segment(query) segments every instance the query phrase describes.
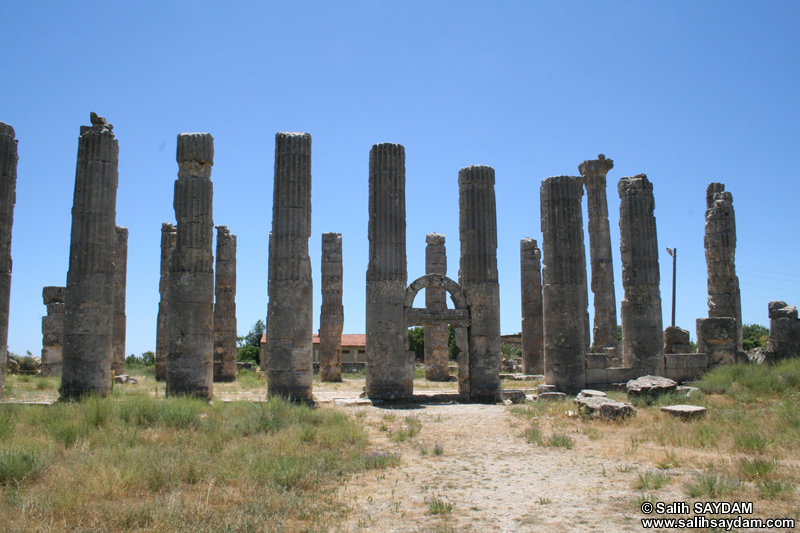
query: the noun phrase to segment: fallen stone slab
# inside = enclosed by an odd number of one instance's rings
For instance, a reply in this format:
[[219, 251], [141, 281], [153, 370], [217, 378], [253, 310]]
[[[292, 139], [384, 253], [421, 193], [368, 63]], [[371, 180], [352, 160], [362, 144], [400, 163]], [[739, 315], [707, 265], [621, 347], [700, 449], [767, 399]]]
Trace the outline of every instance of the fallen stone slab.
[[537, 394], [541, 394], [547, 392], [556, 392], [556, 385], [541, 384], [537, 386]]
[[538, 398], [541, 400], [554, 401], [562, 401], [566, 400], [566, 394], [561, 392], [543, 392], [538, 394]]
[[699, 388], [690, 386], [679, 386], [675, 388], [676, 393], [683, 394], [688, 398], [696, 398], [701, 396], [701, 392]]
[[671, 379], [658, 376], [648, 375], [627, 382], [626, 387], [627, 393], [629, 397], [654, 397], [675, 391], [678, 385], [677, 382]]
[[606, 420], [614, 420], [627, 418], [635, 415], [635, 409], [632, 404], [620, 402], [604, 397], [587, 397], [580, 399], [575, 398], [580, 412], [584, 416]]
[[525, 392], [521, 390], [500, 390], [495, 393], [495, 398], [496, 402], [500, 403], [509, 404], [509, 402], [512, 404], [520, 403], [525, 401]]
[[580, 391], [578, 395], [576, 396], [575, 401], [577, 402], [581, 399], [591, 397], [607, 397], [606, 393], [602, 391], [590, 389], [585, 389]]
[[693, 420], [705, 417], [707, 409], [703, 407], [690, 405], [675, 405], [671, 406], [660, 407], [662, 411], [682, 420]]

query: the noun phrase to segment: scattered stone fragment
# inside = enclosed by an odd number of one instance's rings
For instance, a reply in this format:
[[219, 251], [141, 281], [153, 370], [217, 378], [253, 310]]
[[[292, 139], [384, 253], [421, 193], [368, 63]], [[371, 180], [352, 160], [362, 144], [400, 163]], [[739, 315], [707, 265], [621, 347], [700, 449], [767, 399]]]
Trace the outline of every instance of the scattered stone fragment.
[[526, 398], [524, 391], [520, 390], [501, 390], [496, 392], [495, 399], [497, 402], [501, 402], [508, 405], [510, 403], [514, 404], [523, 402]]
[[577, 402], [582, 399], [592, 397], [606, 397], [607, 395], [605, 392], [591, 389], [584, 389], [576, 396], [575, 401]]
[[562, 401], [566, 400], [566, 394], [561, 392], [544, 392], [537, 395], [540, 400], [555, 401]]
[[539, 384], [541, 385], [537, 385], [537, 394], [541, 395], [542, 393], [551, 392], [556, 392], [556, 388], [555, 385], [543, 384]]
[[673, 405], [671, 406], [667, 406], [661, 407], [661, 411], [683, 420], [693, 420], [701, 418], [705, 416], [707, 410], [703, 407], [690, 405]]
[[701, 392], [699, 388], [690, 386], [679, 386], [675, 388], [676, 393], [680, 393], [684, 394], [688, 398], [695, 398], [701, 396]]
[[648, 375], [627, 382], [626, 389], [629, 397], [637, 397], [648, 396], [653, 397], [675, 391], [677, 387], [677, 382], [668, 378], [657, 376]]
[[607, 420], [613, 420], [630, 417], [635, 415], [635, 409], [632, 404], [620, 402], [608, 398], [600, 397], [586, 397], [581, 399], [576, 399], [581, 413], [585, 416]]

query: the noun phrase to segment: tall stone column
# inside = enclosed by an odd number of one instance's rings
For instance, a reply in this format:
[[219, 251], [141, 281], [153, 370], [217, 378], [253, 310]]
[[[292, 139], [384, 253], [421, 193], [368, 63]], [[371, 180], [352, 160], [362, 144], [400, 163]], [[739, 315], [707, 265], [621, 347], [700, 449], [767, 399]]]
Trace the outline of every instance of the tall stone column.
[[91, 113], [91, 126], [82, 126], [80, 132], [73, 205], [69, 268], [67, 277], [66, 306], [62, 360], [62, 378], [60, 393], [62, 400], [78, 399], [87, 393], [109, 394], [111, 382], [112, 340], [114, 309], [113, 278], [113, 252], [115, 240], [116, 196], [118, 183], [118, 143], [112, 132], [113, 126], [103, 118]]
[[497, 237], [494, 169], [488, 166], [476, 165], [463, 168], [459, 171], [459, 206], [460, 210], [459, 231], [461, 249], [459, 282], [465, 293], [471, 312], [471, 326], [469, 330], [469, 362], [470, 398], [494, 400], [495, 393], [500, 390], [500, 321], [499, 288], [497, 265]]
[[536, 240], [525, 238], [520, 241], [521, 274], [522, 332], [523, 373], [530, 375], [544, 374], [543, 325], [543, 310], [541, 268], [540, 263], [541, 253]]
[[579, 177], [557, 176], [543, 179], [540, 190], [540, 202], [543, 239], [543, 291], [544, 371], [547, 384], [555, 385], [561, 392], [574, 392], [586, 387], [585, 340], [585, 314], [588, 306], [587, 297], [584, 238], [581, 203], [583, 191]]
[[623, 364], [636, 370], [637, 375], [664, 375], [664, 345], [656, 223], [654, 211], [653, 185], [643, 173], [632, 177], [623, 177], [618, 184], [620, 199], [620, 243], [625, 297], [621, 304], [623, 339]]
[[[424, 332], [425, 368], [426, 379], [433, 381], [449, 381], [449, 335], [448, 324], [426, 324]], [[445, 236], [437, 233], [431, 233], [426, 235], [426, 274], [447, 275], [447, 261], [445, 243]], [[446, 290], [439, 287], [429, 287], [425, 289], [426, 309], [447, 310]]]
[[121, 375], [125, 373], [126, 331], [126, 290], [128, 243], [128, 228], [116, 226], [113, 253], [113, 295], [114, 311], [112, 337], [112, 357], [111, 368], [115, 375]]
[[217, 235], [215, 281], [214, 330], [214, 364], [213, 381], [218, 382], [230, 382], [236, 380], [237, 370], [237, 363], [236, 359], [237, 349], [236, 290], [236, 261], [237, 235], [231, 234], [226, 226], [216, 226]]
[[268, 389], [269, 396], [283, 396], [295, 401], [313, 401], [312, 388], [313, 370], [312, 359], [313, 307], [313, 289], [308, 244], [311, 230], [311, 137], [308, 133], [278, 132], [276, 136], [272, 232], [269, 247], [269, 260]]
[[606, 176], [609, 170], [613, 168], [613, 161], [600, 154], [596, 160], [588, 160], [579, 165], [581, 180], [587, 194], [589, 240], [591, 268], [591, 287], [594, 297], [594, 322], [593, 335], [595, 351], [601, 351], [605, 348], [616, 348], [618, 344], [617, 320], [611, 243], [606, 190]]
[[405, 186], [405, 153], [403, 145], [386, 143], [374, 145], [371, 149], [369, 163], [369, 263], [367, 271], [366, 334], [366, 393], [369, 398], [390, 400], [408, 398], [413, 395], [414, 360], [412, 353], [406, 350], [408, 334], [404, 317], [404, 303], [407, 280]]
[[322, 233], [322, 259], [321, 263], [322, 285], [322, 300], [319, 335], [320, 377], [323, 382], [342, 382], [341, 361], [341, 337], [343, 329], [344, 315], [342, 302], [343, 284], [342, 237], [341, 233]]
[[16, 194], [17, 163], [18, 159], [17, 144], [13, 127], [0, 121], [0, 398], [4, 397], [6, 368], [11, 276], [12, 267], [11, 250], [11, 244], [13, 216]]
[[213, 396], [213, 362], [214, 340], [213, 329], [214, 307], [213, 234], [213, 185], [211, 180], [214, 152], [213, 137], [207, 133], [181, 133], [177, 139], [177, 160], [179, 167], [178, 177], [174, 186], [174, 206], [177, 223], [176, 246], [172, 257], [169, 275], [168, 326], [166, 389], [167, 395], [186, 395], [209, 399]]
[[43, 301], [47, 309], [47, 315], [42, 318], [42, 337], [43, 344], [41, 362], [41, 376], [61, 376], [62, 370], [62, 354], [63, 346], [66, 292], [66, 287], [47, 286], [43, 288]]
[[160, 299], [158, 308], [156, 340], [155, 375], [156, 380], [161, 381], [166, 380], [169, 333], [168, 321], [169, 317], [169, 272], [176, 245], [177, 233], [176, 227], [172, 223], [162, 222], [159, 293]]
[[737, 350], [743, 351], [743, 338], [739, 281], [735, 267], [736, 232], [735, 215], [731, 192], [725, 192], [723, 183], [709, 183], [706, 198], [707, 203], [704, 242], [708, 276], [708, 314], [709, 318], [732, 317], [736, 319], [736, 328]]

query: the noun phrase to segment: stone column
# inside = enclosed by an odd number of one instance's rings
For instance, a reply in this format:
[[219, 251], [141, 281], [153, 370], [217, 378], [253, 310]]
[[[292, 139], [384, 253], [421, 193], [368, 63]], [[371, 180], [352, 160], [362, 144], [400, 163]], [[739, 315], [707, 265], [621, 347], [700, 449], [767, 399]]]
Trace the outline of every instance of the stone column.
[[405, 184], [405, 153], [403, 145], [386, 143], [371, 147], [369, 165], [369, 263], [367, 271], [366, 334], [366, 393], [369, 398], [389, 400], [409, 398], [413, 395], [414, 355], [406, 350], [408, 334], [404, 317], [404, 302], [407, 283]]
[[16, 193], [17, 160], [18, 162], [17, 143], [13, 127], [0, 121], [0, 398], [4, 397], [7, 354], [8, 327], [12, 263], [11, 254], [11, 244], [13, 217]]
[[735, 215], [731, 192], [724, 192], [724, 183], [709, 183], [707, 190], [706, 202], [707, 202], [704, 242], [708, 276], [708, 318], [732, 317], [736, 319], [736, 338], [737, 350], [743, 351], [743, 338], [739, 281], [735, 267], [736, 232]]
[[155, 367], [155, 378], [159, 381], [165, 381], [167, 369], [167, 356], [169, 336], [168, 320], [169, 316], [169, 272], [176, 245], [177, 233], [176, 227], [172, 223], [162, 222], [159, 293], [160, 297], [157, 320]]
[[543, 291], [544, 371], [546, 383], [556, 386], [558, 390], [570, 393], [586, 387], [585, 316], [588, 304], [587, 297], [584, 238], [581, 203], [583, 189], [579, 178], [567, 176], [548, 177], [542, 181], [540, 192], [541, 219], [543, 238]]
[[591, 269], [591, 287], [594, 297], [594, 322], [593, 335], [595, 352], [602, 352], [604, 348], [612, 348], [616, 350], [618, 344], [617, 320], [610, 232], [606, 190], [606, 174], [613, 166], [613, 161], [600, 154], [596, 160], [588, 160], [579, 165], [581, 180], [587, 194], [588, 223]]
[[168, 395], [187, 395], [210, 399], [213, 395], [213, 325], [214, 303], [213, 238], [213, 185], [211, 179], [214, 153], [213, 138], [209, 133], [181, 133], [177, 139], [177, 160], [179, 167], [178, 177], [174, 186], [174, 207], [177, 221], [176, 242], [169, 273], [168, 328], [166, 391]]
[[66, 287], [47, 286], [43, 288], [43, 301], [47, 309], [47, 315], [42, 318], [42, 331], [43, 343], [41, 363], [41, 376], [61, 376], [62, 366], [62, 352], [63, 346], [66, 292]]
[[319, 335], [320, 377], [323, 382], [342, 382], [341, 363], [341, 337], [343, 329], [344, 317], [342, 301], [343, 282], [342, 237], [341, 233], [322, 233], [322, 260], [321, 264], [322, 276], [322, 300]]
[[620, 199], [620, 243], [625, 297], [621, 304], [623, 339], [623, 362], [626, 367], [634, 368], [636, 375], [664, 375], [664, 339], [660, 290], [660, 275], [658, 257], [658, 248], [652, 184], [643, 173], [633, 177], [623, 177], [618, 184]]
[[499, 370], [500, 366], [500, 322], [499, 287], [497, 265], [497, 237], [494, 169], [488, 166], [476, 165], [463, 168], [459, 171], [459, 203], [460, 211], [459, 228], [461, 251], [459, 277], [459, 282], [465, 293], [471, 313], [471, 326], [469, 330], [469, 364], [470, 398], [494, 400], [495, 393], [500, 390]]
[[128, 229], [120, 226], [115, 226], [115, 238], [113, 250], [113, 295], [114, 311], [112, 335], [112, 357], [111, 368], [115, 375], [121, 375], [125, 373], [126, 332], [126, 315], [125, 311], [126, 301], [126, 287], [127, 271]]
[[91, 126], [82, 126], [80, 132], [73, 205], [69, 268], [67, 277], [66, 304], [62, 358], [62, 380], [60, 390], [62, 400], [78, 399], [88, 393], [109, 394], [111, 382], [112, 341], [114, 309], [113, 278], [113, 252], [115, 240], [116, 197], [118, 182], [118, 143], [112, 132], [113, 126], [103, 118], [91, 113]]
[[528, 375], [544, 374], [543, 327], [543, 317], [542, 284], [540, 266], [541, 253], [536, 240], [525, 238], [520, 241], [521, 273], [522, 330], [523, 372]]
[[230, 382], [236, 380], [237, 370], [237, 327], [235, 298], [236, 294], [236, 261], [237, 235], [231, 234], [226, 226], [216, 226], [217, 235], [215, 281], [214, 330], [214, 364], [213, 381], [218, 382]]
[[313, 304], [313, 287], [308, 246], [311, 228], [311, 136], [306, 133], [278, 132], [276, 136], [272, 232], [269, 247], [269, 321], [267, 333], [269, 337], [268, 356], [268, 392], [270, 396], [283, 396], [295, 401], [313, 402], [312, 387], [313, 372], [312, 359]]
[[[433, 381], [449, 381], [449, 332], [447, 324], [426, 324], [424, 332], [424, 354], [426, 379]], [[431, 233], [426, 235], [426, 274], [447, 275], [447, 261], [445, 243], [445, 236], [437, 233]], [[425, 289], [426, 309], [447, 310], [446, 290], [439, 287], [429, 287]]]

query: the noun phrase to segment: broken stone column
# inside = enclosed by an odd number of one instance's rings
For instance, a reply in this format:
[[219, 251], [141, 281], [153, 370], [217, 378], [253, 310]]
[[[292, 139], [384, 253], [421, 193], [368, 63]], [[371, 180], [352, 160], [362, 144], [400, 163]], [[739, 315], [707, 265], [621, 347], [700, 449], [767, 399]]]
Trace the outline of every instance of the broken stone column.
[[[426, 379], [432, 381], [449, 381], [449, 330], [447, 324], [425, 324], [424, 335], [424, 355]], [[445, 243], [445, 236], [437, 233], [431, 233], [426, 235], [426, 274], [434, 274], [447, 275], [447, 261]], [[429, 287], [425, 289], [426, 309], [447, 310], [446, 290], [439, 287]]]
[[341, 337], [343, 329], [344, 315], [342, 302], [343, 280], [342, 245], [342, 235], [338, 233], [326, 233], [322, 233], [322, 259], [321, 263], [322, 303], [320, 317], [319, 342], [320, 372], [321, 382], [342, 382], [341, 359]]
[[735, 217], [731, 192], [724, 192], [724, 183], [710, 183], [707, 188], [706, 203], [707, 203], [704, 242], [708, 276], [708, 294], [709, 318], [732, 317], [736, 319], [737, 330], [737, 350], [743, 350], [743, 338], [739, 282], [735, 267], [736, 232]]
[[586, 387], [585, 314], [588, 306], [587, 298], [584, 238], [581, 203], [583, 189], [579, 178], [568, 176], [556, 176], [543, 179], [540, 191], [540, 201], [543, 242], [543, 293], [544, 371], [546, 383], [557, 387], [559, 391], [568, 393], [578, 391]]
[[737, 350], [737, 325], [734, 317], [716, 317], [696, 320], [697, 345], [698, 353], [706, 353], [709, 369], [722, 365], [731, 365], [748, 360], [745, 353]]
[[633, 368], [636, 375], [664, 375], [664, 334], [662, 326], [662, 315], [656, 222], [654, 214], [654, 201], [652, 184], [643, 173], [632, 177], [623, 177], [618, 184], [620, 199], [620, 243], [625, 297], [621, 304], [623, 339], [623, 362], [626, 367]]
[[768, 305], [768, 314], [770, 322], [769, 339], [767, 345], [769, 361], [778, 361], [789, 358], [794, 358], [800, 356], [800, 322], [797, 308], [782, 301], [770, 301]]
[[543, 313], [541, 267], [540, 263], [541, 252], [535, 239], [525, 238], [520, 241], [521, 273], [522, 329], [522, 347], [523, 373], [529, 375], [537, 375], [544, 374], [543, 325]]
[[406, 350], [407, 338], [404, 315], [404, 303], [407, 279], [405, 187], [405, 153], [403, 145], [384, 143], [371, 147], [369, 165], [369, 262], [367, 271], [366, 338], [366, 393], [369, 398], [390, 400], [410, 398], [413, 393], [414, 361], [413, 353]]
[[64, 331], [64, 324], [66, 305], [66, 287], [59, 287], [49, 286], [43, 288], [43, 301], [47, 309], [47, 315], [42, 318], [42, 330], [43, 344], [41, 362], [41, 376], [61, 376], [62, 366], [62, 355]]
[[607, 348], [617, 349], [618, 343], [617, 318], [611, 243], [606, 190], [606, 176], [608, 171], [613, 168], [613, 161], [600, 154], [596, 160], [588, 160], [579, 165], [581, 180], [586, 192], [587, 198], [588, 225], [591, 267], [591, 287], [594, 297], [594, 312], [593, 345], [597, 353]]
[[471, 325], [469, 329], [469, 394], [472, 399], [494, 400], [495, 395], [500, 389], [500, 321], [499, 288], [497, 264], [497, 235], [495, 189], [495, 172], [491, 166], [476, 165], [459, 169], [459, 205], [460, 209], [459, 232], [461, 249], [459, 283], [464, 291], [471, 313]]
[[176, 245], [177, 231], [172, 223], [162, 222], [161, 245], [160, 272], [159, 291], [160, 299], [158, 308], [156, 340], [155, 375], [157, 381], [166, 381], [167, 357], [169, 334], [168, 320], [169, 314], [169, 271]]
[[126, 329], [126, 315], [125, 311], [126, 301], [127, 260], [128, 242], [128, 228], [116, 226], [113, 253], [113, 294], [114, 310], [112, 340], [112, 357], [111, 368], [115, 375], [125, 375]]
[[308, 244], [311, 231], [311, 136], [306, 133], [278, 132], [276, 136], [272, 230], [269, 247], [268, 369], [268, 392], [270, 396], [283, 396], [295, 401], [312, 402], [312, 378], [313, 289]]
[[66, 307], [62, 356], [62, 378], [60, 392], [62, 400], [78, 399], [87, 393], [109, 394], [111, 381], [112, 343], [114, 308], [113, 275], [113, 253], [116, 237], [115, 226], [119, 145], [112, 132], [113, 126], [103, 118], [91, 113], [91, 126], [82, 126], [80, 130], [73, 207], [70, 251], [66, 293]]
[[213, 185], [211, 180], [214, 152], [213, 137], [207, 133], [178, 133], [177, 144], [178, 179], [174, 183], [174, 206], [177, 223], [176, 243], [170, 266], [168, 296], [168, 324], [166, 391], [168, 395], [186, 395], [209, 399], [213, 396], [214, 310], [213, 229]]
[[236, 259], [237, 237], [230, 232], [226, 226], [216, 226], [217, 234], [215, 281], [214, 327], [214, 361], [213, 381], [218, 382], [230, 382], [236, 380], [237, 370], [237, 327], [235, 298], [236, 294]]
[[13, 127], [0, 121], [0, 398], [4, 397], [6, 368], [11, 276], [12, 267], [11, 250], [11, 244], [13, 216], [16, 194], [17, 163], [18, 159], [17, 144]]

